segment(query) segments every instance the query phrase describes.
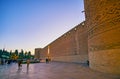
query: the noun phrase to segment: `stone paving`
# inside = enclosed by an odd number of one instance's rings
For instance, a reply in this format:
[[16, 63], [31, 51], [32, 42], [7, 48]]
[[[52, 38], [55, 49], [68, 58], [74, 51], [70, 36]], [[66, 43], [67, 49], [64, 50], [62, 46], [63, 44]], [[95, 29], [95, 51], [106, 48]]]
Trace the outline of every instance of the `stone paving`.
[[80, 64], [70, 63], [54, 62], [52, 62], [47, 64], [45, 63], [40, 63], [34, 64], [30, 64], [29, 69], [27, 69], [26, 64], [22, 64], [22, 68], [20, 69], [18, 69], [17, 64], [14, 63], [10, 65], [0, 65], [0, 79], [120, 79], [120, 76], [119, 75], [115, 75], [107, 74], [95, 71], [90, 69], [88, 66]]

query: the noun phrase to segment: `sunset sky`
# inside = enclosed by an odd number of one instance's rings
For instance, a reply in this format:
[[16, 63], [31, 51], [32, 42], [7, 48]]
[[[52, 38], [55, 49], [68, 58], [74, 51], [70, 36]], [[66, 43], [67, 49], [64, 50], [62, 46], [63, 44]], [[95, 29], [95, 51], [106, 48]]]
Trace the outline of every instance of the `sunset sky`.
[[71, 29], [83, 21], [84, 21], [84, 13], [81, 12], [84, 10], [83, 0], [0, 0], [0, 49], [2, 49], [4, 48], [9, 51], [11, 50], [13, 51], [18, 48], [19, 52], [22, 48], [25, 51], [31, 51], [33, 55], [34, 53], [34, 49], [37, 48], [42, 48], [44, 47], [59, 37], [63, 34]]

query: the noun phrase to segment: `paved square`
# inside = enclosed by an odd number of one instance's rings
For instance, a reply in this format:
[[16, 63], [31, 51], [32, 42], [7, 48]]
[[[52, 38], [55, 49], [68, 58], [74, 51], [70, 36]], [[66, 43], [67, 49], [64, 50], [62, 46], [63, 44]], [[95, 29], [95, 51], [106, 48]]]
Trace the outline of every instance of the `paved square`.
[[53, 62], [52, 62], [48, 64], [44, 63], [30, 64], [30, 66], [28, 70], [26, 64], [22, 64], [22, 68], [20, 69], [19, 70], [17, 64], [14, 64], [14, 63], [10, 65], [0, 65], [0, 79], [120, 79], [120, 76], [116, 75], [107, 74], [99, 72], [92, 70], [87, 66], [81, 64], [69, 63]]

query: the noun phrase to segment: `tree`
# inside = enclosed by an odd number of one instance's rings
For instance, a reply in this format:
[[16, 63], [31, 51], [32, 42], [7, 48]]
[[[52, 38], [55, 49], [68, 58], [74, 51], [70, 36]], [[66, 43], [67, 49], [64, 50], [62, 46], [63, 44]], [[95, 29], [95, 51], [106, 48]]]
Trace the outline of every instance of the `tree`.
[[3, 49], [2, 53], [1, 54], [1, 58], [3, 58], [8, 59], [10, 55], [8, 51]]
[[13, 60], [17, 60], [18, 58], [18, 56], [14, 53], [12, 53], [10, 58]]
[[19, 57], [20, 59], [24, 59], [24, 52], [22, 48], [20, 54], [19, 52]]
[[0, 59], [2, 56], [2, 50], [0, 50]]
[[28, 57], [30, 60], [31, 56], [31, 52], [29, 50], [28, 55], [27, 59]]
[[12, 55], [12, 50], [10, 50], [10, 55]]
[[28, 55], [31, 56], [31, 52], [29, 50]]
[[15, 53], [17, 57], [18, 55], [18, 50], [16, 48]]
[[27, 52], [26, 50], [24, 57], [26, 60], [27, 58]]

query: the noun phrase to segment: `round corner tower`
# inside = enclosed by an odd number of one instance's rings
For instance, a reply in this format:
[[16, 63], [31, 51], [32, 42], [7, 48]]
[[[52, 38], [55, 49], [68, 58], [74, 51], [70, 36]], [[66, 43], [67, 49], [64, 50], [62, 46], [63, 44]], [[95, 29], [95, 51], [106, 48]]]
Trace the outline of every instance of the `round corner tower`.
[[89, 56], [90, 68], [103, 72], [115, 74], [120, 74], [120, 0], [84, 0], [85, 10], [86, 23], [88, 30], [88, 50]]

